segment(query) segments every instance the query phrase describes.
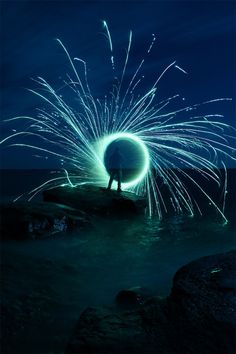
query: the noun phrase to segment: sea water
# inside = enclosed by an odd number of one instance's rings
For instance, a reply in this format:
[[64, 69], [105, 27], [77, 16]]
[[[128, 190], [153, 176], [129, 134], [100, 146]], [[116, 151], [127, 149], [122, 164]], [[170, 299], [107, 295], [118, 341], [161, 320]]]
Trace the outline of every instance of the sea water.
[[[120, 290], [138, 286], [147, 288], [150, 293], [161, 296], [167, 296], [171, 290], [173, 276], [181, 266], [193, 260], [203, 256], [227, 251], [235, 248], [235, 224], [233, 216], [226, 225], [219, 218], [213, 218], [206, 213], [203, 217], [197, 216], [166, 215], [163, 219], [143, 217], [122, 220], [94, 218], [91, 227], [86, 230], [79, 230], [71, 234], [58, 234], [44, 240], [12, 241], [1, 242], [2, 318], [3, 353], [62, 353], [80, 315], [88, 306], [112, 305], [115, 297]], [[29, 181], [24, 180], [9, 191], [5, 188], [4, 197], [11, 200], [16, 191], [29, 187]], [[41, 176], [37, 175], [34, 179], [28, 179], [35, 182]], [[11, 180], [9, 176], [8, 181], [8, 187]], [[236, 208], [232, 204], [230, 208]]]

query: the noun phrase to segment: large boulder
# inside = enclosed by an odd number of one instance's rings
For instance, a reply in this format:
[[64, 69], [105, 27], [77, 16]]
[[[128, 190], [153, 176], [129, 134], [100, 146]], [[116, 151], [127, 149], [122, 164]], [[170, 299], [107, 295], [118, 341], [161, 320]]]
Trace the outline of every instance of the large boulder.
[[236, 251], [232, 251], [227, 253], [204, 257], [190, 263], [178, 270], [173, 279], [173, 286], [170, 298], [170, 304], [174, 304], [176, 310], [180, 313], [179, 317], [181, 325], [178, 328], [178, 333], [183, 339], [186, 331], [191, 334], [193, 347], [206, 349], [203, 353], [233, 353], [236, 348], [236, 256]]
[[176, 274], [173, 281], [173, 286], [170, 296], [164, 300], [158, 297], [144, 298], [145, 302], [137, 300], [136, 294], [141, 293], [130, 289], [119, 293], [116, 299], [119, 305], [124, 302], [125, 308], [119, 306], [109, 307], [89, 308], [83, 312], [66, 349], [66, 354], [92, 354], [133, 353], [140, 354], [144, 353], [199, 354], [233, 354], [235, 349], [235, 321], [236, 317], [235, 292], [235, 274], [236, 266], [235, 262], [236, 250], [227, 253], [201, 258], [181, 268]]
[[108, 216], [121, 216], [134, 215], [143, 212], [146, 206], [146, 202], [145, 198], [138, 196], [133, 193], [125, 192], [118, 192], [114, 190], [107, 190], [107, 189], [89, 185], [85, 185], [76, 187], [65, 186], [57, 187], [43, 192], [44, 201], [64, 204], [76, 209], [81, 210], [91, 215]]

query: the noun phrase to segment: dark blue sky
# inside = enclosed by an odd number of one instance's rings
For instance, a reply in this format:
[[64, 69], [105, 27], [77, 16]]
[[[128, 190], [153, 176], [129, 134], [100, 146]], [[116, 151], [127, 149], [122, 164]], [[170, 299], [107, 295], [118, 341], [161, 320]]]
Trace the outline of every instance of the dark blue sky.
[[[142, 59], [151, 40], [151, 36], [154, 32], [157, 38], [151, 54], [147, 59], [144, 69], [146, 88], [152, 82], [154, 76], [158, 76], [165, 66], [174, 60], [190, 74], [186, 76], [176, 69], [169, 72], [159, 85], [158, 100], [179, 93], [186, 97], [186, 103], [191, 104], [218, 97], [231, 97], [235, 99], [236, 55], [235, 39], [236, 6], [235, 1], [120, 1], [29, 1], [1, 1], [1, 119], [23, 114], [28, 115], [35, 115], [35, 108], [41, 105], [40, 100], [27, 91], [26, 88], [35, 88], [36, 84], [31, 79], [41, 75], [56, 87], [60, 86], [60, 81], [70, 70], [65, 55], [54, 39], [59, 37], [73, 57], [79, 57], [87, 61], [90, 85], [96, 97], [103, 97], [112, 79], [109, 58], [109, 46], [102, 33], [102, 19], [108, 22], [113, 39], [117, 66], [123, 62], [127, 45], [129, 30], [133, 29], [133, 45], [129, 70]], [[51, 167], [49, 162], [40, 166], [38, 161], [31, 158], [32, 152], [5, 148], [2, 154], [2, 167]], [[235, 101], [231, 103], [216, 104], [210, 107], [210, 113], [225, 113], [225, 122], [235, 125]], [[4, 136], [9, 133], [5, 125], [1, 131]]]

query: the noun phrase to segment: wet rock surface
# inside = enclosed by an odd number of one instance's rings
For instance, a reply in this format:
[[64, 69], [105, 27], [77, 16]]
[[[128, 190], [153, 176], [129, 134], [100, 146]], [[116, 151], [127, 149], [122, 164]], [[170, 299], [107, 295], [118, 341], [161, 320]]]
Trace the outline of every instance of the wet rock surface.
[[136, 215], [144, 211], [146, 204], [145, 199], [132, 193], [125, 192], [119, 193], [113, 190], [109, 191], [104, 188], [89, 186], [84, 186], [77, 188], [67, 187], [59, 187], [43, 192], [44, 202], [27, 202], [5, 203], [0, 206], [1, 218], [0, 228], [1, 234], [1, 239], [35, 239], [48, 237], [61, 232], [69, 232], [82, 227], [91, 226], [91, 218], [96, 216], [103, 217], [126, 217]]
[[[138, 302], [137, 297], [140, 291], [128, 289], [119, 293], [116, 298], [116, 306], [110, 307], [89, 308], [83, 312], [78, 322], [73, 335], [66, 349], [66, 354], [81, 353], [108, 353], [135, 353], [139, 354], [143, 353], [200, 354], [231, 354], [235, 352], [236, 338], [236, 294], [235, 290], [236, 250], [225, 253], [201, 258], [186, 265], [178, 270], [174, 277], [172, 290], [170, 296], [165, 298], [143, 296], [143, 301]], [[125, 305], [125, 310], [121, 305]]]
[[70, 232], [79, 227], [84, 227], [89, 224], [89, 218], [84, 213], [62, 205], [43, 202], [19, 202], [21, 203], [1, 204], [1, 239], [38, 239], [48, 237], [66, 231]]
[[236, 326], [236, 252], [233, 251], [226, 254], [215, 255], [210, 257], [205, 257], [198, 261], [193, 262], [181, 268], [175, 275], [173, 282], [173, 289], [170, 297], [186, 312], [194, 318], [203, 314], [222, 325]]
[[108, 189], [94, 186], [81, 186], [73, 188], [67, 186], [63, 187], [59, 187], [44, 191], [43, 196], [45, 201], [64, 204], [92, 215], [109, 216], [122, 216], [133, 215], [144, 212], [146, 206], [146, 202], [145, 198], [139, 197], [133, 193], [125, 192], [120, 193], [114, 190], [106, 190]]

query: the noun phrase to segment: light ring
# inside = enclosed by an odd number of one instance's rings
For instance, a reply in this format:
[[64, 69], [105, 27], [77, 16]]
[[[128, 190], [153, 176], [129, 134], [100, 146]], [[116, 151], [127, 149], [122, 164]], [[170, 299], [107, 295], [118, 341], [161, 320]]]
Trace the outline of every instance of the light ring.
[[108, 179], [109, 175], [104, 165], [103, 160], [104, 162], [104, 157], [107, 147], [114, 141], [118, 139], [131, 140], [131, 141], [136, 143], [140, 147], [143, 154], [144, 165], [141, 171], [138, 176], [134, 180], [127, 182], [122, 183], [122, 187], [123, 189], [127, 189], [131, 187], [133, 187], [143, 180], [149, 169], [150, 163], [150, 159], [148, 150], [146, 146], [140, 138], [133, 134], [129, 133], [113, 133], [115, 134], [108, 135], [104, 137], [99, 141], [97, 146], [98, 150], [97, 150], [99, 157], [100, 162], [100, 166], [102, 165], [103, 167], [101, 172], [103, 173], [105, 178]]

